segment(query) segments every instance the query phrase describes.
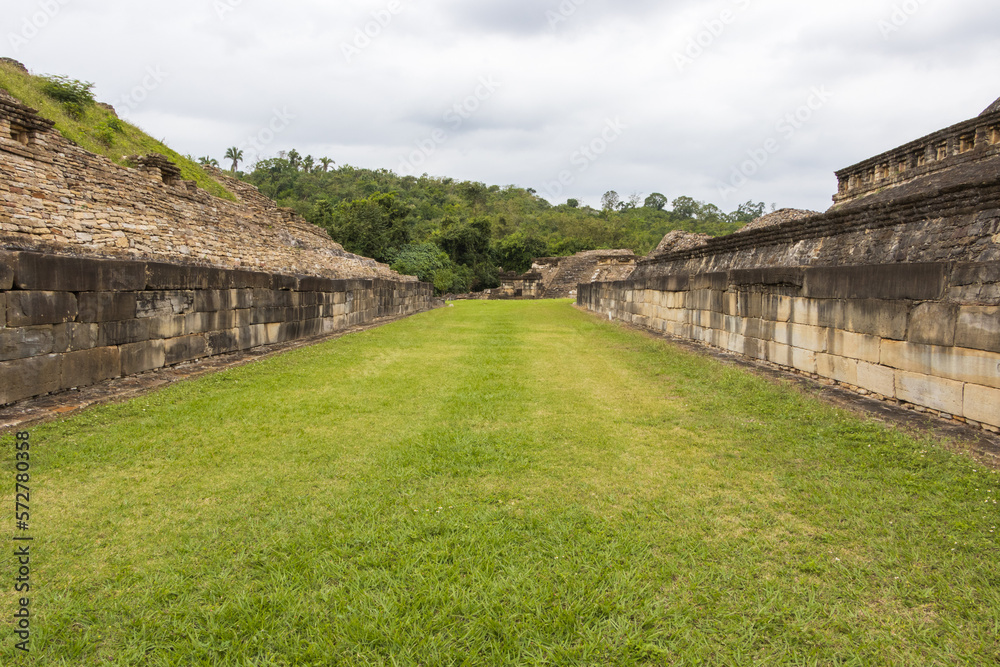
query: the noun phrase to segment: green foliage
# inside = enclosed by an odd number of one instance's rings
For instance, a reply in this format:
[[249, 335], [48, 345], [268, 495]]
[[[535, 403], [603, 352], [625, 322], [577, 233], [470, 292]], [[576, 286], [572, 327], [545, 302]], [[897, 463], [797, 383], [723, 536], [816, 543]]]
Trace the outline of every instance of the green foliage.
[[386, 194], [376, 193], [364, 199], [341, 202], [336, 209], [331, 212], [331, 222], [328, 228], [332, 237], [350, 252], [372, 258], [381, 262], [390, 263], [394, 260], [401, 247], [409, 241], [410, 233], [405, 221], [408, 211], [397, 202], [394, 194]]
[[[450, 265], [440, 269], [434, 282], [442, 292], [496, 286], [499, 270], [526, 271], [535, 257], [570, 255], [587, 249], [626, 248], [643, 255], [655, 248], [665, 234], [676, 229], [716, 236], [731, 233], [744, 224], [748, 209], [728, 215], [713, 205], [685, 197], [676, 198], [673, 210], [667, 210], [668, 198], [657, 192], [645, 198], [633, 193], [625, 202], [612, 191], [606, 210], [598, 211], [573, 199], [554, 207], [528, 189], [433, 177], [400, 176], [386, 169], [371, 170], [345, 165], [333, 169], [328, 158], [312, 161], [295, 150], [258, 162], [244, 178], [281, 205], [294, 208], [313, 223], [329, 229], [348, 249], [369, 247], [334, 222], [343, 203], [366, 199], [378, 194], [395, 194], [403, 225], [410, 233], [405, 244], [381, 244], [383, 256], [396, 260], [388, 251], [395, 247], [400, 253], [407, 242], [416, 245], [431, 243], [447, 254]], [[450, 271], [454, 280], [442, 277]]]
[[95, 100], [92, 90], [95, 84], [90, 82], [86, 82], [59, 75], [41, 76], [41, 91], [49, 97], [61, 103], [69, 115], [77, 119], [82, 119], [86, 107], [93, 105]]
[[64, 77], [38, 77], [27, 74], [9, 64], [0, 62], [0, 87], [25, 104], [38, 110], [39, 115], [54, 122], [55, 128], [66, 138], [88, 151], [105, 157], [117, 164], [125, 166], [124, 155], [158, 153], [166, 156], [180, 167], [182, 179], [195, 181], [199, 187], [218, 197], [235, 201], [235, 196], [229, 192], [194, 161], [177, 153], [161, 142], [151, 137], [133, 124], [119, 119], [110, 111], [90, 101], [81, 106], [79, 115], [69, 111], [62, 102], [45, 92], [52, 79], [70, 81]]

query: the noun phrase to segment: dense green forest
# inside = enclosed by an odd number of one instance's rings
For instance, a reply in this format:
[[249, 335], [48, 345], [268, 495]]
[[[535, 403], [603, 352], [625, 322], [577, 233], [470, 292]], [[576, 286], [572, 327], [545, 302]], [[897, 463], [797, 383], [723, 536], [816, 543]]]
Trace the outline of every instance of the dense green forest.
[[[718, 236], [731, 233], [764, 213], [764, 203], [747, 202], [731, 213], [682, 195], [671, 200], [659, 193], [623, 199], [612, 190], [603, 195], [601, 211], [572, 200], [553, 206], [530, 189], [426, 176], [400, 176], [386, 169], [370, 170], [345, 165], [331, 169], [332, 161], [326, 158], [316, 161], [293, 150], [256, 163], [251, 171], [238, 175], [282, 206], [294, 208], [309, 221], [324, 228], [348, 250], [390, 264], [394, 269], [432, 283], [441, 292], [459, 293], [497, 286], [500, 271], [527, 271], [534, 257], [570, 255], [587, 249], [626, 248], [645, 255], [672, 229]], [[235, 168], [241, 156], [235, 148], [226, 153]]]

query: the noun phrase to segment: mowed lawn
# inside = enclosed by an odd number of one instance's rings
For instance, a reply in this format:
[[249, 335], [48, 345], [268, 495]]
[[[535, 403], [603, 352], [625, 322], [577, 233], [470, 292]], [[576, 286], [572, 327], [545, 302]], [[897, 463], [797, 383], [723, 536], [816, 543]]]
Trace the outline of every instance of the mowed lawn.
[[[0, 664], [77, 665], [985, 665], [1000, 662], [1000, 563], [997, 474], [966, 458], [826, 406], [803, 393], [577, 311], [566, 301], [467, 302], [179, 385], [152, 395], [32, 429], [32, 653], [18, 657], [11, 628], [15, 606], [13, 558], [0, 565], [3, 640]], [[13, 530], [13, 435], [3, 437], [2, 477], [9, 536]]]

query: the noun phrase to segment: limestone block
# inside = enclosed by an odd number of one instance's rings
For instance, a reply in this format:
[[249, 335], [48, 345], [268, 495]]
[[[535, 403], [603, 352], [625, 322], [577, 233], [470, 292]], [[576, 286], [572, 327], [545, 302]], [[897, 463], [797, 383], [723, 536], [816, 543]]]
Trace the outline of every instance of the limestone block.
[[2, 362], [0, 362], [0, 376], [4, 380], [0, 385], [0, 406], [20, 400], [53, 392], [61, 388], [60, 384], [63, 355], [47, 355]]
[[233, 308], [239, 310], [247, 310], [253, 307], [253, 296], [254, 294], [252, 289], [238, 289], [233, 291]]
[[6, 327], [7, 294], [0, 291], [0, 329]]
[[909, 305], [904, 302], [872, 299], [846, 301], [843, 305], [844, 328], [851, 332], [877, 336], [887, 339], [900, 340], [905, 340], [908, 326]]
[[206, 334], [209, 350], [211, 355], [224, 354], [235, 351], [240, 349], [240, 335], [238, 329], [234, 328], [228, 330], [220, 331], [216, 331]]
[[249, 309], [241, 309], [233, 311], [235, 319], [235, 327], [240, 328], [246, 327], [252, 325], [252, 311]]
[[150, 324], [148, 319], [135, 319], [116, 322], [105, 322], [98, 324], [98, 332], [97, 347], [113, 346], [141, 342], [150, 339]]
[[67, 322], [75, 320], [78, 314], [78, 301], [74, 294], [67, 292], [33, 291], [12, 291], [7, 293], [7, 311], [6, 322], [8, 327], [20, 327], [47, 324], [54, 324]]
[[912, 343], [928, 345], [949, 346], [954, 345], [959, 308], [953, 304], [928, 302], [915, 306], [910, 313], [907, 339]]
[[743, 317], [738, 317], [726, 316], [723, 323], [723, 327], [726, 332], [742, 335], [745, 333], [747, 329], [748, 319]]
[[135, 292], [84, 292], [79, 295], [79, 321], [89, 323], [127, 320], [135, 318], [137, 313], [137, 297]]
[[205, 357], [209, 354], [207, 342], [206, 338], [202, 335], [190, 335], [169, 339], [164, 341], [165, 360], [165, 365], [173, 365]]
[[954, 415], [964, 414], [964, 383], [907, 371], [896, 371], [896, 397], [907, 402], [945, 412]]
[[829, 354], [820, 353], [816, 355], [817, 367], [817, 373], [822, 376], [828, 378], [844, 383], [856, 386], [860, 386], [858, 382], [858, 363], [857, 359]]
[[0, 361], [6, 361], [45, 355], [53, 353], [54, 341], [53, 325], [42, 326], [9, 328], [0, 330]]
[[881, 364], [913, 373], [943, 377], [958, 381], [1000, 388], [1000, 354], [991, 352], [962, 348], [916, 345], [911, 343], [894, 341], [882, 341]]
[[124, 345], [120, 346], [122, 376], [128, 376], [163, 367], [166, 363], [165, 344], [164, 340], [151, 340], [138, 343]]
[[231, 290], [200, 290], [195, 292], [194, 308], [194, 312], [216, 312], [222, 310], [229, 310], [233, 308], [233, 294]]
[[146, 278], [146, 266], [143, 262], [110, 260], [104, 260], [27, 252], [17, 253], [17, 270], [15, 281], [19, 289], [24, 290], [81, 292], [90, 291], [138, 291], [145, 288]]
[[792, 333], [791, 324], [781, 322], [777, 322], [769, 326], [769, 339], [781, 344], [789, 346], [792, 344]]
[[961, 308], [959, 313], [957, 327], [955, 344], [961, 347], [1000, 353], [1000, 307], [995, 306], [985, 307], [977, 307], [967, 306]]
[[145, 277], [145, 286], [139, 288], [153, 291], [168, 290], [182, 290], [203, 289], [207, 288], [207, 283], [199, 281], [206, 276], [196, 271], [196, 267], [166, 263], [150, 262], [146, 264]]
[[863, 362], [858, 362], [857, 369], [857, 386], [872, 392], [888, 397], [895, 397], [895, 371], [884, 366]]
[[800, 297], [793, 297], [791, 300], [791, 310], [789, 322], [802, 325], [819, 326], [819, 300]]
[[118, 347], [101, 347], [70, 353], [63, 355], [61, 386], [65, 388], [88, 386], [109, 379], [121, 377], [121, 368], [120, 351]]
[[855, 266], [810, 267], [806, 269], [803, 287], [803, 296], [815, 298], [840, 299], [939, 300], [947, 287], [948, 263], [909, 263]]
[[65, 353], [71, 351], [72, 335], [72, 328], [76, 323], [64, 323], [51, 326], [53, 341], [52, 353]]
[[816, 374], [818, 369], [817, 355], [817, 351], [796, 347], [792, 347], [792, 366], [798, 370], [812, 374]]
[[777, 342], [768, 342], [766, 359], [777, 364], [789, 367], [794, 367], [793, 352], [793, 347]]
[[800, 324], [787, 324], [787, 330], [790, 340], [786, 343], [795, 347], [816, 352], [826, 352], [828, 345], [828, 330], [819, 327]]
[[195, 292], [188, 290], [169, 290], [167, 291], [153, 291], [141, 292], [136, 295], [137, 299], [136, 315], [141, 318], [165, 316], [183, 314], [194, 311]]
[[881, 339], [877, 337], [840, 330], [827, 329], [827, 351], [834, 355], [865, 361], [876, 364], [880, 362], [881, 348]]
[[165, 339], [174, 338], [186, 335], [186, 331], [187, 315], [165, 315], [163, 316], [148, 318], [149, 334], [150, 339]]
[[762, 297], [762, 315], [763, 319], [776, 322], [787, 322], [791, 319], [793, 299], [792, 297], [770, 294], [764, 294]]
[[747, 339], [743, 336], [737, 333], [730, 333], [728, 336], [728, 341], [725, 348], [731, 352], [742, 355], [747, 353]]
[[10, 290], [14, 283], [16, 260], [17, 255], [13, 253], [0, 252], [0, 291]]
[[75, 322], [69, 323], [70, 331], [70, 341], [71, 351], [79, 351], [93, 348], [98, 346], [99, 330], [99, 325], [92, 323], [83, 323]]
[[723, 313], [728, 316], [735, 316], [739, 314], [739, 295], [735, 292], [725, 292], [723, 295]]
[[963, 417], [993, 426], [1000, 426], [1000, 389], [972, 384], [965, 385]]

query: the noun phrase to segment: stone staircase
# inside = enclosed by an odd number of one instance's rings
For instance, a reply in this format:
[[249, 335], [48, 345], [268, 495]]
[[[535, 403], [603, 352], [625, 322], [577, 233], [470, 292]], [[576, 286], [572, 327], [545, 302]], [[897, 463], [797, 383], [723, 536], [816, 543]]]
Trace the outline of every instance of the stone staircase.
[[635, 264], [600, 264], [600, 260], [612, 257], [632, 256], [632, 252], [624, 250], [585, 251], [573, 256], [560, 259], [557, 270], [543, 293], [542, 298], [571, 298], [576, 296], [578, 284], [599, 281], [623, 280], [632, 274]]

